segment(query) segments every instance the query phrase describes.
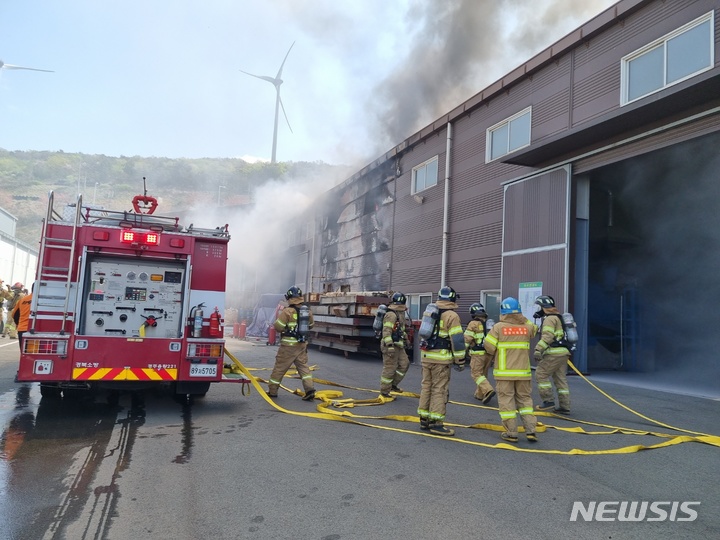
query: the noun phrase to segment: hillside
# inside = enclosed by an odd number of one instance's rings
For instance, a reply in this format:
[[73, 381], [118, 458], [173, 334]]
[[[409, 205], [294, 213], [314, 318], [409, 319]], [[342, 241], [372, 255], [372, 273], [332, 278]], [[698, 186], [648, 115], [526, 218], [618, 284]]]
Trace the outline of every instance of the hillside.
[[76, 201], [77, 193], [82, 193], [84, 204], [95, 204], [114, 209], [131, 209], [132, 197], [143, 193], [143, 177], [147, 178], [147, 194], [157, 197], [162, 206], [159, 212], [165, 214], [187, 207], [190, 200], [195, 204], [205, 202], [212, 207], [246, 203], [252, 196], [255, 189], [269, 180], [284, 178], [304, 178], [331, 175], [335, 177], [349, 176], [350, 170], [346, 167], [326, 164], [322, 162], [249, 163], [239, 159], [175, 159], [152, 157], [114, 157], [76, 153], [29, 151], [7, 151], [0, 148], [0, 206], [18, 218], [16, 237], [33, 246], [38, 241], [41, 221], [44, 216], [49, 191], [54, 190], [56, 203], [62, 205]]

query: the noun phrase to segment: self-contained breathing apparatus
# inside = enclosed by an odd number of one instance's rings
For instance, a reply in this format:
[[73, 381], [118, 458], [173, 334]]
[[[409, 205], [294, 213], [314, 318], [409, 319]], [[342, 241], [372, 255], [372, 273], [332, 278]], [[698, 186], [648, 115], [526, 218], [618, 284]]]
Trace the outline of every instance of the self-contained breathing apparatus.
[[375, 317], [373, 321], [373, 329], [375, 333], [375, 338], [380, 338], [382, 333], [383, 323], [384, 317], [387, 312], [388, 307], [384, 304], [380, 304], [377, 309]]
[[545, 314], [543, 308], [555, 308], [555, 301], [551, 296], [545, 295], [537, 297], [535, 304], [540, 307], [534, 314], [535, 319], [552, 316], [557, 316], [561, 323], [563, 331], [563, 337], [551, 343], [549, 347], [564, 347], [571, 353], [576, 350], [579, 337], [576, 323], [572, 314], [568, 312], [561, 314], [555, 313]]
[[419, 335], [421, 339], [420, 348], [424, 350], [443, 349], [451, 349], [451, 343], [449, 339], [439, 337], [439, 324], [442, 313], [448, 310], [440, 310], [435, 303], [429, 303], [423, 314], [419, 331]]
[[282, 334], [282, 336], [294, 338], [300, 343], [305, 342], [308, 336], [310, 330], [309, 323], [309, 317], [310, 311], [308, 306], [304, 305], [295, 305], [289, 306], [295, 309], [297, 317], [297, 324], [288, 323], [286, 329]]
[[554, 316], [558, 316], [561, 322], [564, 334], [562, 339], [550, 345], [553, 347], [566, 347], [572, 354], [576, 349], [579, 336], [577, 330], [577, 326], [572, 314], [568, 312]]

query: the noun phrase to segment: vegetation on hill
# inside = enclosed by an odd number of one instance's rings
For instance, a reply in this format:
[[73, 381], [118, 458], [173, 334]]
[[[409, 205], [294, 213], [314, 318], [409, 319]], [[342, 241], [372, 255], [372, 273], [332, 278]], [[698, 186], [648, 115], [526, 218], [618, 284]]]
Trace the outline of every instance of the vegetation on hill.
[[251, 199], [255, 188], [272, 179], [349, 174], [349, 169], [320, 162], [249, 163], [239, 158], [174, 159], [157, 157], [115, 157], [77, 153], [34, 151], [7, 151], [0, 148], [0, 206], [18, 218], [16, 237], [32, 245], [37, 243], [49, 191], [54, 190], [56, 204], [63, 205], [76, 202], [78, 193], [83, 194], [83, 204], [94, 204], [114, 209], [131, 209], [132, 197], [143, 193], [143, 176], [146, 180], [147, 194], [162, 200], [162, 213], [186, 207], [189, 201], [225, 206], [246, 203]]

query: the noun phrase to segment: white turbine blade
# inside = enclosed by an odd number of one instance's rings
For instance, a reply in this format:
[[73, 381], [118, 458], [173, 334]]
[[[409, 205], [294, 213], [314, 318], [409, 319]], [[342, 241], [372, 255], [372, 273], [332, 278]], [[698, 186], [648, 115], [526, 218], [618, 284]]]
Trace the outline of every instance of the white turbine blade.
[[1, 63], [0, 68], [12, 70], [28, 70], [44, 72], [55, 72], [51, 70], [40, 69], [36, 68], [25, 67], [14, 65], [9, 64]]
[[247, 72], [243, 70], [238, 70], [250, 76], [264, 80], [276, 85], [276, 81], [274, 78], [267, 76], [263, 76], [257, 75]]
[[279, 88], [278, 91], [278, 99], [285, 118], [288, 126], [292, 134], [293, 132], [293, 131], [289, 123], [289, 121], [285, 110], [284, 105], [281, 98], [280, 99]]
[[295, 43], [296, 42], [293, 42], [288, 50], [282, 63], [277, 74], [276, 79], [280, 80], [283, 68], [283, 67], [291, 50]]

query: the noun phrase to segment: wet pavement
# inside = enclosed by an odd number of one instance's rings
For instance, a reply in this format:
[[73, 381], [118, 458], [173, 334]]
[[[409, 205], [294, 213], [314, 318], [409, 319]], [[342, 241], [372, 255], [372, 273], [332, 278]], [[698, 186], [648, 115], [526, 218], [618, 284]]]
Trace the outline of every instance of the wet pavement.
[[[716, 465], [720, 448], [695, 442], [635, 453], [597, 456], [537, 455], [475, 446], [422, 436], [415, 424], [374, 418], [363, 420], [369, 424], [406, 430], [399, 432], [291, 415], [275, 409], [255, 392], [243, 397], [239, 384], [215, 384], [205, 398], [189, 402], [158, 391], [121, 394], [117, 403], [108, 403], [103, 393], [88, 399], [41, 399], [38, 385], [13, 383], [18, 355], [17, 343], [0, 343], [0, 539], [245, 538], [249, 539], [308, 538], [335, 540], [399, 537], [463, 539], [481, 536], [489, 538], [702, 538], [720, 536]], [[571, 505], [578, 500], [701, 500], [697, 522], [584, 523], [569, 521]], [[615, 397], [654, 418], [689, 429], [715, 434], [720, 405], [717, 401], [619, 385], [603, 385]], [[377, 395], [359, 389], [373, 389], [379, 382], [381, 363], [376, 357], [344, 357], [311, 349], [309, 362], [317, 366], [314, 377], [353, 386], [342, 394], [364, 400]], [[575, 417], [610, 424], [657, 431], [661, 430], [611, 404], [575, 376], [571, 380]], [[521, 440], [520, 447], [531, 449], [614, 448], [633, 444], [652, 445], [665, 439], [630, 435], [580, 435], [547, 429], [535, 446]], [[452, 375], [448, 422], [498, 424], [497, 411], [462, 405], [472, 397], [472, 383], [468, 371]], [[228, 341], [228, 348], [260, 377], [267, 378], [277, 349], [260, 342]], [[355, 415], [414, 417], [418, 399], [402, 397], [383, 406], [349, 409]], [[318, 402], [304, 402], [297, 396], [282, 391], [276, 403], [291, 412], [314, 413]], [[499, 442], [497, 431], [458, 428], [458, 436], [493, 446]], [[401, 387], [419, 393], [420, 370], [414, 363]], [[299, 380], [287, 378], [283, 381], [289, 388], [301, 388]], [[549, 423], [573, 427], [553, 418]]]

